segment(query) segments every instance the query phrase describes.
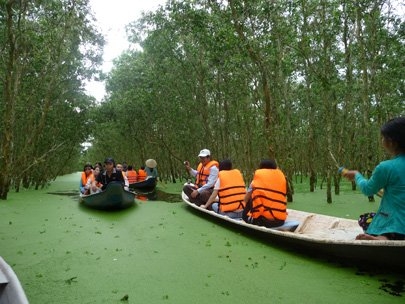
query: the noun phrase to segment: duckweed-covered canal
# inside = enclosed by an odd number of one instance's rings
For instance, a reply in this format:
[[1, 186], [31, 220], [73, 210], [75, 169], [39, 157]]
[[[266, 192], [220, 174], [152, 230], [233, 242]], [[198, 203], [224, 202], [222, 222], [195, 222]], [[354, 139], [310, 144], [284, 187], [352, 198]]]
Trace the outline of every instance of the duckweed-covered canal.
[[231, 303], [404, 303], [404, 274], [350, 266], [282, 248], [226, 225], [222, 225], [194, 212], [181, 202], [180, 194], [171, 194], [159, 186], [156, 199], [138, 198], [134, 207], [116, 212], [97, 211], [83, 207], [79, 204], [75, 188], [78, 183], [78, 174], [59, 177], [49, 188], [10, 194], [8, 201], [0, 201], [0, 255], [11, 265], [21, 281], [30, 303]]

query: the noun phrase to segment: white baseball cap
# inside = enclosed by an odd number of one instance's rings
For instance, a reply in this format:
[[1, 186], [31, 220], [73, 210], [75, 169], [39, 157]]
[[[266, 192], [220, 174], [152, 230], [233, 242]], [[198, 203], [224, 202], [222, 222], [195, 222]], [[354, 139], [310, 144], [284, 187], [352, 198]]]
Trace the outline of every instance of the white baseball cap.
[[206, 149], [202, 149], [199, 154], [198, 157], [205, 157], [210, 156], [211, 152], [210, 154], [210, 150]]

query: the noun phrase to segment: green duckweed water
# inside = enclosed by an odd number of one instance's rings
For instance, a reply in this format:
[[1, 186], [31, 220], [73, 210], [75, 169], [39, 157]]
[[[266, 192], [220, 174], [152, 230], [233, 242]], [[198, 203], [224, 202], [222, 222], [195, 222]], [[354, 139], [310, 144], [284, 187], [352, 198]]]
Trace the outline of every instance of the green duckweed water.
[[79, 175], [74, 174], [58, 178], [48, 189], [10, 193], [8, 201], [0, 201], [0, 255], [11, 265], [18, 276], [31, 303], [221, 303], [404, 303], [404, 275], [390, 271], [360, 269], [282, 248], [226, 225], [222, 225], [198, 214], [170, 195], [171, 203], [165, 202], [158, 196], [156, 201], [138, 200], [133, 208], [117, 212], [103, 212], [82, 207], [75, 196]]

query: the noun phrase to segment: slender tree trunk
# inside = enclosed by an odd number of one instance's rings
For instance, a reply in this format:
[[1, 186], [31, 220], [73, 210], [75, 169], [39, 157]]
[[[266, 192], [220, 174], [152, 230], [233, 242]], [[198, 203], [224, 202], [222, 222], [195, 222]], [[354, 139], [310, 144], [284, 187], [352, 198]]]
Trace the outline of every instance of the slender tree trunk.
[[[265, 135], [264, 138], [273, 138], [273, 134], [272, 129], [273, 124], [272, 113], [276, 113], [273, 102], [274, 103], [270, 88], [269, 81], [269, 77], [266, 65], [263, 59], [260, 54], [249, 41], [244, 32], [243, 26], [243, 22], [241, 22], [236, 10], [234, 0], [230, 0], [229, 3], [231, 8], [234, 27], [236, 32], [244, 45], [249, 56], [252, 61], [257, 67], [262, 91], [263, 95], [264, 105], [264, 131]], [[274, 157], [275, 152], [273, 146], [269, 145], [268, 150], [269, 157], [275, 158]]]
[[16, 38], [14, 30], [14, 10], [13, 5], [16, 1], [9, 0], [6, 4], [6, 22], [7, 40], [8, 54], [5, 74], [5, 78], [3, 91], [4, 101], [3, 128], [3, 132], [1, 135], [1, 150], [2, 154], [0, 157], [0, 199], [6, 200], [10, 189], [11, 175], [11, 171], [13, 163], [14, 145], [13, 146], [15, 125], [16, 105], [17, 102], [16, 97], [18, 78], [18, 74], [16, 71]]

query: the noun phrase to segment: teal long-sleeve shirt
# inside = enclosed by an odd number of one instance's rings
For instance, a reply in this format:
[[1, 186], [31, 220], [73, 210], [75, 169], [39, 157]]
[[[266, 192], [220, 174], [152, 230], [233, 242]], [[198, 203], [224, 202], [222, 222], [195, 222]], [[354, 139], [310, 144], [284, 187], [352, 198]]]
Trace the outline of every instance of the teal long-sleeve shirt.
[[405, 154], [401, 154], [392, 159], [381, 162], [374, 170], [371, 177], [367, 181], [361, 173], [356, 173], [355, 178], [356, 183], [359, 187], [363, 194], [368, 196], [376, 194], [381, 189], [385, 190], [378, 210], [366, 233], [374, 235], [380, 235], [386, 233], [396, 233], [405, 234]]

